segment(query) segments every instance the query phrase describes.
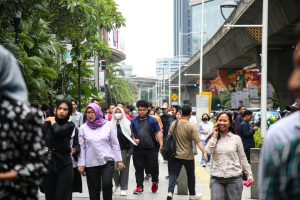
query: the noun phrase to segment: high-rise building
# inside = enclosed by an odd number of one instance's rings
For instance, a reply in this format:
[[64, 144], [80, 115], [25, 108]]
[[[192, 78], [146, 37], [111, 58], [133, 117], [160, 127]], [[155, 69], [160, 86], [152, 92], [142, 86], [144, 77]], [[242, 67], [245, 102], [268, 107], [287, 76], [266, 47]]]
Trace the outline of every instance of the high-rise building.
[[[204, 2], [204, 26], [203, 45], [205, 45], [209, 39], [213, 36], [224, 23], [224, 19], [221, 14], [220, 7], [223, 3], [228, 2], [228, 0], [191, 0], [189, 6], [190, 4], [191, 14], [191, 22], [192, 32], [195, 33], [201, 33], [201, 28], [202, 6], [202, 2]], [[200, 40], [201, 34], [192, 34], [191, 37], [192, 37], [191, 42], [191, 50], [193, 56], [201, 47], [201, 38]], [[233, 10], [234, 9], [224, 9], [224, 14], [225, 16], [229, 16]], [[241, 0], [234, 0], [235, 3], [237, 3]]]
[[156, 75], [157, 77], [161, 77], [165, 76], [165, 78], [171, 76], [178, 70], [179, 66], [180, 63], [182, 65], [187, 62], [189, 58], [185, 57], [181, 57], [183, 58], [165, 58], [157, 59], [156, 62]]
[[[174, 57], [183, 56], [187, 57], [191, 57], [192, 53], [191, 44], [191, 36], [190, 34], [186, 34], [189, 33], [193, 30], [191, 30], [191, 10], [189, 6], [189, 1], [187, 0], [174, 0]], [[181, 45], [179, 45], [179, 37], [181, 37]], [[179, 31], [181, 31], [182, 35], [179, 35]]]

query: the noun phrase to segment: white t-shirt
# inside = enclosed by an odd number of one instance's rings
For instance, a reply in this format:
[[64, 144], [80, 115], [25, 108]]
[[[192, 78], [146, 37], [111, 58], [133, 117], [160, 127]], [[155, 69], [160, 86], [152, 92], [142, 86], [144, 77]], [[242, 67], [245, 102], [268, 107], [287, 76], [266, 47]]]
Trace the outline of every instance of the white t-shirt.
[[213, 132], [213, 128], [214, 126], [212, 122], [210, 121], [205, 122], [201, 121], [199, 124], [199, 128], [200, 138], [202, 140], [206, 140], [209, 134]]

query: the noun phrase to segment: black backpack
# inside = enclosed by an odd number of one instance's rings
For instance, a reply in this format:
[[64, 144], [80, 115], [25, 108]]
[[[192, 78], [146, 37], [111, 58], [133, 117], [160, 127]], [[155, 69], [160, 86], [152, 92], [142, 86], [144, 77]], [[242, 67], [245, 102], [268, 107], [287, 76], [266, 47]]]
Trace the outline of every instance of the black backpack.
[[162, 154], [164, 160], [170, 160], [174, 158], [175, 158], [176, 152], [176, 137], [175, 132], [177, 128], [178, 122], [179, 121], [176, 121], [174, 127], [173, 131], [170, 131], [168, 135], [163, 149]]

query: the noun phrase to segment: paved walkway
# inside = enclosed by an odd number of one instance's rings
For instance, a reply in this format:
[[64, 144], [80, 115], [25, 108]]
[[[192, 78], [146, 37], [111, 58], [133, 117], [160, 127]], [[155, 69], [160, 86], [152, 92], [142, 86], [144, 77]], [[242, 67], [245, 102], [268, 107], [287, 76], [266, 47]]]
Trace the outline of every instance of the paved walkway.
[[[133, 165], [131, 161], [129, 180], [129, 189], [126, 197], [120, 196], [120, 191], [116, 192], [113, 197], [114, 200], [162, 200], [166, 199], [167, 192], [168, 186], [168, 180], [164, 178], [167, 174], [167, 164], [163, 163], [161, 156], [160, 159], [160, 164], [159, 166], [160, 170], [159, 181], [160, 179], [159, 185], [159, 189], [154, 195], [151, 191], [151, 181], [146, 181], [144, 184], [144, 193], [140, 195], [134, 195], [132, 191], [133, 191], [136, 185], [135, 178], [135, 171]], [[202, 200], [210, 200], [209, 177], [209, 167], [202, 168], [199, 162], [200, 156], [196, 156], [196, 190], [197, 194], [202, 194]], [[88, 196], [88, 192], [85, 177], [83, 180], [83, 194], [77, 193], [73, 193], [73, 200], [85, 200], [89, 199]], [[175, 188], [174, 200], [189, 200], [188, 195], [176, 195], [177, 191], [177, 188]], [[250, 199], [250, 189], [245, 187], [244, 186], [243, 195], [243, 199]], [[43, 194], [40, 194], [40, 200], [44, 200]]]

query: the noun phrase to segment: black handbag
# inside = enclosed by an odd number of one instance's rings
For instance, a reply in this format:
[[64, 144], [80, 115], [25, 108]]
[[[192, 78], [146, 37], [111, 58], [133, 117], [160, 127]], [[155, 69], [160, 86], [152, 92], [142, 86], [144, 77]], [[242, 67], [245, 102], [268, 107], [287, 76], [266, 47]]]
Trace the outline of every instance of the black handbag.
[[170, 160], [174, 158], [175, 158], [176, 152], [176, 137], [175, 132], [177, 128], [178, 122], [179, 121], [176, 121], [174, 127], [173, 131], [170, 131], [170, 132], [167, 137], [162, 153], [163, 159], [166, 160]]

